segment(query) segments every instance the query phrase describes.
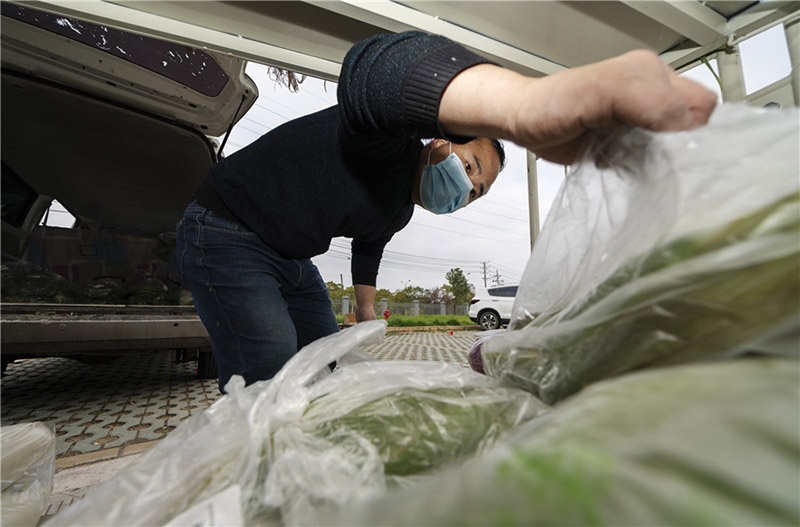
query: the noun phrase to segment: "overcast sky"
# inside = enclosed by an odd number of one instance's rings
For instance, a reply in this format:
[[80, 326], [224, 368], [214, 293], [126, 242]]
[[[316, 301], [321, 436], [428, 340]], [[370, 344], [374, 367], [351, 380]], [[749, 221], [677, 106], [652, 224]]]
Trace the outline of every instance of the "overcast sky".
[[[438, 287], [446, 283], [445, 273], [452, 268], [460, 267], [474, 286], [494, 285], [499, 277], [501, 284], [516, 284], [522, 276], [530, 251], [526, 157], [524, 149], [506, 141], [508, 164], [487, 195], [464, 209], [448, 215], [434, 215], [417, 206], [410, 224], [396, 235], [386, 248], [376, 286], [394, 291], [409, 284], [426, 288]], [[230, 155], [285, 121], [328, 107], [336, 103], [336, 84], [308, 77], [301, 85], [298, 93], [292, 93], [270, 79], [264, 66], [251, 63], [246, 72], [258, 85], [260, 98], [234, 129], [225, 149], [225, 154]], [[783, 29], [780, 25], [740, 44], [747, 93], [751, 93], [789, 74], [790, 66]], [[344, 286], [353, 285], [350, 273], [350, 239], [336, 238], [327, 253], [313, 258], [325, 281], [343, 282]], [[565, 175], [564, 166], [538, 161], [540, 222], [544, 226], [547, 213]], [[718, 85], [706, 66], [701, 65], [686, 74], [720, 94]], [[52, 214], [54, 221], [67, 220], [60, 214]]]

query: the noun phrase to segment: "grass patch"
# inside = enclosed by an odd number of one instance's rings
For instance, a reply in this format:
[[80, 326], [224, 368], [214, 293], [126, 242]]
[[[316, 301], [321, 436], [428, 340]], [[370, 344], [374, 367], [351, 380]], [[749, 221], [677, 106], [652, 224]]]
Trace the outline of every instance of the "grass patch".
[[[438, 315], [425, 315], [413, 316], [391, 315], [388, 321], [388, 327], [405, 327], [428, 326], [457, 326], [462, 325], [464, 326], [476, 324], [470, 320], [468, 316]], [[337, 320], [340, 324], [343, 323], [344, 315], [336, 315]]]

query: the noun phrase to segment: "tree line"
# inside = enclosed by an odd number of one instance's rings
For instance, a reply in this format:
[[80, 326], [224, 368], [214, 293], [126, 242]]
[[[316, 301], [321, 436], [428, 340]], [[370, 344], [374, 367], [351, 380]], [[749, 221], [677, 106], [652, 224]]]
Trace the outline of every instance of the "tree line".
[[[386, 298], [389, 302], [404, 303], [410, 303], [416, 300], [423, 304], [438, 304], [442, 303], [456, 305], [468, 303], [473, 296], [474, 292], [461, 268], [454, 268], [446, 273], [445, 278], [447, 283], [435, 288], [427, 289], [409, 284], [404, 288], [392, 292], [386, 289], [377, 289], [376, 300]], [[332, 301], [339, 301], [344, 296], [348, 296], [351, 300], [355, 300], [355, 292], [353, 286], [345, 288], [341, 284], [330, 281], [326, 283]]]

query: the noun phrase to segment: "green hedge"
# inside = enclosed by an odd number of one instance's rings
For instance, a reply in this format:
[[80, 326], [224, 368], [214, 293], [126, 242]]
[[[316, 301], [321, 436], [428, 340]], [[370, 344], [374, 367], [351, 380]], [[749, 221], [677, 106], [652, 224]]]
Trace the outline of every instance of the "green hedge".
[[[428, 326], [455, 326], [462, 325], [466, 326], [476, 324], [470, 320], [468, 316], [438, 315], [405, 316], [401, 315], [390, 315], [388, 322], [389, 327], [405, 327]], [[340, 324], [343, 323], [344, 315], [337, 315], [337, 320]]]

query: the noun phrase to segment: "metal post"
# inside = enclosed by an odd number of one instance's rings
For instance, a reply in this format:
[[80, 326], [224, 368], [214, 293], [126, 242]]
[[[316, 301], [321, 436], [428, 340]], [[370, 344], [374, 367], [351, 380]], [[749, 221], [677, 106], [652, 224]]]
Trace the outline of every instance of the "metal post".
[[745, 90], [744, 79], [738, 47], [734, 46], [716, 54], [721, 84], [722, 97], [724, 102], [739, 102], [744, 101], [746, 93]]
[[413, 316], [419, 316], [419, 304], [420, 304], [419, 300], [413, 300], [412, 303], [413, 312]]
[[537, 169], [536, 165], [537, 157], [532, 151], [526, 151], [527, 155], [528, 194], [529, 212], [530, 240], [531, 251], [540, 232], [539, 217], [539, 209], [538, 186]]
[[446, 316], [446, 305], [445, 303], [441, 303], [439, 304], [440, 308], [440, 315], [444, 316], [445, 314]]
[[350, 313], [350, 300], [348, 296], [343, 296], [342, 299], [342, 314], [345, 314]]
[[793, 98], [795, 106], [800, 106], [800, 18], [784, 23], [784, 29], [787, 42], [790, 60], [792, 69], [791, 72], [791, 84], [793, 92]]
[[384, 298], [381, 298], [380, 301], [380, 309], [381, 313], [382, 313], [388, 309], [388, 299]]

